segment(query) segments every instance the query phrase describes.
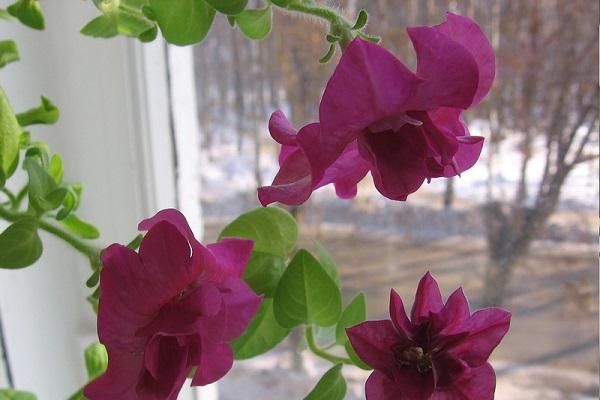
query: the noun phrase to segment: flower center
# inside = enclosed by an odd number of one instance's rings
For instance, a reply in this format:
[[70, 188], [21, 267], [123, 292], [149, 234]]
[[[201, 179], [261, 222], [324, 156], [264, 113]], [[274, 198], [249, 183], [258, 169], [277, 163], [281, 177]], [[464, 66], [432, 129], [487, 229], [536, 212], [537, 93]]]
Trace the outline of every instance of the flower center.
[[420, 373], [424, 373], [429, 372], [432, 368], [431, 355], [424, 352], [423, 348], [416, 346], [396, 350], [395, 353], [395, 357], [396, 361], [400, 366], [405, 367], [411, 367], [416, 369]]

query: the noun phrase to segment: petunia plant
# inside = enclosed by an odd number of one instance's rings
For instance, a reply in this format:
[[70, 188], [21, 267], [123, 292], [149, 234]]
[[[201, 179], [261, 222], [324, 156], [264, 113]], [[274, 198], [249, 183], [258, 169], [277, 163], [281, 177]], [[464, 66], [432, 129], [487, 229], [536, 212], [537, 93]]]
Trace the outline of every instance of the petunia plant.
[[[58, 108], [43, 95], [39, 106], [16, 114], [0, 88], [0, 217], [10, 224], [0, 235], [0, 268], [15, 269], [32, 265], [44, 251], [39, 230], [60, 238], [90, 261], [89, 301], [97, 315], [98, 341], [84, 351], [88, 379], [69, 399], [161, 399], [174, 400], [189, 377], [194, 387], [215, 383], [231, 369], [234, 361], [253, 358], [274, 349], [295, 329], [302, 333], [308, 350], [331, 365], [304, 399], [343, 400], [347, 391], [343, 368], [373, 370], [365, 385], [366, 399], [493, 399], [496, 377], [487, 359], [509, 329], [510, 313], [499, 308], [472, 312], [460, 288], [443, 301], [436, 281], [427, 273], [420, 282], [409, 319], [399, 296], [391, 289], [390, 320], [367, 321], [366, 295], [359, 291], [344, 305], [342, 283], [334, 258], [318, 243], [311, 251], [298, 247], [298, 224], [285, 209], [265, 206], [275, 202], [291, 205], [303, 204], [317, 188], [333, 183], [339, 198], [354, 198], [358, 184], [370, 171], [378, 191], [390, 200], [404, 200], [430, 179], [460, 175], [475, 164], [483, 147], [483, 138], [471, 136], [461, 116], [463, 111], [480, 103], [491, 88], [495, 72], [494, 54], [489, 42], [475, 21], [452, 13], [440, 25], [407, 29], [417, 55], [417, 69], [413, 72], [379, 43], [381, 38], [365, 33], [369, 14], [361, 9], [353, 20], [312, 0], [266, 0], [257, 3], [244, 0], [92, 0], [99, 13], [80, 30], [85, 35], [102, 39], [124, 34], [145, 42], [155, 40], [160, 32], [166, 41], [179, 46], [201, 42], [209, 33], [214, 19], [222, 14], [234, 29], [257, 41], [271, 33], [273, 11], [306, 15], [327, 22], [327, 49], [320, 62], [330, 62], [338, 47], [342, 54], [320, 101], [319, 120], [296, 130], [281, 111], [274, 111], [268, 124], [271, 137], [282, 146], [279, 156], [280, 169], [271, 186], [258, 188], [258, 199], [263, 206], [236, 218], [222, 230], [216, 243], [205, 245], [196, 239], [183, 214], [174, 209], [165, 209], [138, 224], [141, 233], [126, 245], [114, 243], [102, 250], [89, 241], [100, 236], [97, 229], [76, 215], [82, 192], [81, 185], [64, 180], [63, 160], [28, 131], [34, 124], [53, 124], [59, 117]], [[18, 0], [0, 13], [2, 19], [17, 19], [33, 29], [44, 29], [44, 20], [39, 0]], [[0, 41], [0, 67], [19, 60], [18, 46], [12, 40]], [[20, 167], [28, 177], [25, 185], [15, 192], [8, 189], [7, 182]], [[0, 398], [36, 399], [32, 393], [0, 388]]]

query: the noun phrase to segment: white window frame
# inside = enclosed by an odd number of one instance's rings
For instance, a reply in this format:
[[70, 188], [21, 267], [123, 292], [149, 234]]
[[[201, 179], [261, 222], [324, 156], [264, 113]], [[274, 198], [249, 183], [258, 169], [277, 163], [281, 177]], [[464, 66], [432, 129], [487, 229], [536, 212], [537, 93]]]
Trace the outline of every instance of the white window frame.
[[[32, 127], [32, 135], [48, 142], [52, 150], [62, 155], [65, 163], [66, 179], [80, 181], [84, 184], [81, 215], [98, 226], [103, 235], [99, 244], [128, 241], [135, 235], [138, 221], [163, 208], [176, 207], [182, 210], [200, 237], [202, 231], [199, 198], [198, 154], [199, 130], [196, 115], [191, 48], [167, 48], [161, 38], [151, 44], [142, 44], [132, 39], [118, 38], [104, 40], [85, 37], [78, 33], [82, 26], [98, 14], [90, 2], [43, 1], [47, 31], [39, 32], [23, 27], [17, 22], [1, 22], [0, 38], [16, 39], [22, 60], [0, 70], [0, 85], [5, 89], [14, 108], [19, 111], [36, 105], [41, 94], [47, 95], [61, 108], [61, 118], [58, 124], [48, 127]], [[89, 291], [84, 284], [90, 272], [85, 259], [51, 236], [43, 234], [44, 255], [33, 267], [15, 271], [0, 270], [0, 307], [7, 353], [14, 387], [37, 393], [39, 400], [66, 398], [86, 380], [82, 351], [95, 338], [95, 319], [84, 299]], [[203, 389], [202, 399], [217, 399], [216, 388]], [[192, 390], [184, 390], [179, 399], [197, 398]], [[8, 385], [0, 364], [0, 387]]]

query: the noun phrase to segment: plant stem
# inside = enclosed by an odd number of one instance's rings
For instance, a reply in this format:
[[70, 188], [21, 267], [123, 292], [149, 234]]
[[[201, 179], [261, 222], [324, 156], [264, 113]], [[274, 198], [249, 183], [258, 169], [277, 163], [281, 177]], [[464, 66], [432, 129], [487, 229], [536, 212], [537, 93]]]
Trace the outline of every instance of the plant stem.
[[[75, 249], [90, 259], [90, 261], [96, 265], [98, 265], [101, 249], [91, 245], [76, 237], [70, 233], [47, 221], [40, 219], [39, 222], [39, 228], [65, 241]], [[14, 222], [26, 216], [31, 216], [28, 214], [15, 212], [7, 210], [0, 206], [0, 218], [10, 222]]]
[[331, 33], [340, 36], [339, 44], [342, 50], [343, 51], [351, 42], [354, 36], [351, 30], [352, 23], [342, 16], [336, 10], [326, 6], [317, 5], [316, 3], [297, 0], [293, 0], [284, 9], [288, 11], [293, 11], [308, 15], [327, 21], [330, 25], [330, 29]]
[[312, 326], [306, 326], [305, 331], [308, 346], [311, 351], [316, 355], [335, 364], [341, 363], [349, 365], [355, 365], [349, 358], [341, 357], [331, 354], [318, 347], [314, 337], [314, 334]]

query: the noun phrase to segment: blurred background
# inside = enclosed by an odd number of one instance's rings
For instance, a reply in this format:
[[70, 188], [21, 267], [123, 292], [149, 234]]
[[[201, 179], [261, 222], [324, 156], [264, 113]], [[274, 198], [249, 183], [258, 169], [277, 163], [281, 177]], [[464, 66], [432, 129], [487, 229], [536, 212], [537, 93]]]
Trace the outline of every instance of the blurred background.
[[[370, 319], [385, 318], [390, 287], [396, 288], [410, 308], [418, 280], [428, 269], [438, 280], [445, 296], [462, 285], [474, 308], [501, 304], [513, 313], [512, 329], [492, 358], [498, 377], [498, 399], [598, 399], [598, 2], [589, 0], [455, 1], [429, 0], [350, 0], [330, 2], [355, 15], [362, 7], [370, 12], [369, 33], [383, 36], [383, 44], [413, 69], [416, 57], [404, 29], [408, 26], [437, 24], [443, 21], [447, 10], [474, 18], [490, 38], [497, 55], [497, 78], [488, 99], [465, 115], [471, 134], [485, 136], [486, 144], [480, 162], [460, 178], [433, 180], [403, 202], [388, 201], [377, 192], [369, 177], [360, 184], [358, 197], [350, 201], [339, 200], [331, 187], [318, 190], [307, 203], [293, 210], [301, 224], [302, 243], [313, 250], [315, 241], [325, 244], [340, 266], [346, 302], [360, 289], [367, 294]], [[197, 114], [200, 130], [201, 200], [207, 241], [215, 240], [220, 229], [240, 213], [258, 206], [255, 187], [270, 183], [277, 171], [278, 146], [269, 137], [266, 123], [271, 112], [282, 108], [297, 128], [317, 119], [320, 95], [338, 59], [322, 66], [316, 62], [327, 50], [324, 29], [305, 19], [276, 13], [272, 35], [262, 42], [251, 42], [230, 27], [224, 18], [216, 22], [207, 40], [194, 48]], [[326, 365], [298, 353], [303, 338], [295, 334], [282, 348], [254, 361], [239, 363], [220, 387], [220, 398], [296, 398], [308, 392]], [[365, 374], [351, 372], [351, 398], [362, 398], [362, 384]]]

